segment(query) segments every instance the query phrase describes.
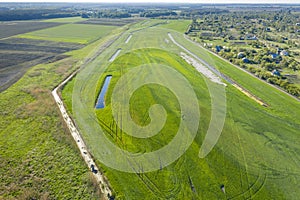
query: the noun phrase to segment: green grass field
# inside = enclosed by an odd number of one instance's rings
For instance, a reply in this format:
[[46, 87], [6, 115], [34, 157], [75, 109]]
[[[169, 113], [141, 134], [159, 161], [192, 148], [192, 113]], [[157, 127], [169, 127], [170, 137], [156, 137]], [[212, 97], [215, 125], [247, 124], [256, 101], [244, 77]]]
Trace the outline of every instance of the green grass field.
[[114, 29], [117, 27], [111, 26], [99, 26], [95, 25], [77, 24], [66, 24], [64, 25], [58, 26], [53, 28], [45, 29], [33, 32], [27, 33], [22, 35], [18, 35], [18, 37], [32, 39], [46, 40], [62, 42], [70, 42], [74, 43], [87, 44], [92, 42], [106, 35]]
[[[298, 188], [299, 178], [300, 151], [299, 147], [300, 113], [299, 107], [300, 103], [294, 99], [236, 68], [184, 38], [177, 30], [184, 30], [185, 23], [176, 26], [174, 20], [171, 27], [167, 25], [155, 26], [159, 21], [155, 20], [146, 24], [142, 22], [131, 28], [99, 56], [95, 61], [84, 68], [62, 93], [70, 109], [71, 103], [70, 96], [72, 91], [72, 113], [90, 150], [103, 169], [118, 199], [297, 199], [299, 192]], [[110, 99], [113, 89], [119, 78], [132, 68], [147, 63], [168, 64], [188, 79], [196, 93], [200, 108], [200, 118], [198, 132], [195, 139], [188, 150], [176, 161], [162, 170], [146, 173], [125, 173], [107, 167], [100, 162], [104, 146], [99, 145], [99, 124], [105, 132], [106, 137], [120, 147], [131, 152], [150, 152], [163, 146], [175, 136], [178, 123], [178, 103], [174, 95], [169, 91], [161, 86], [151, 85], [143, 87], [136, 91], [131, 98], [131, 112], [135, 122], [142, 125], [149, 123], [148, 114], [149, 107], [155, 103], [163, 104], [168, 114], [166, 125], [159, 134], [149, 139], [138, 139], [129, 136], [118, 128], [112, 119]], [[204, 77], [177, 55], [183, 51], [173, 44], [166, 33], [170, 32], [176, 41], [236, 81], [248, 90], [268, 103], [270, 107], [262, 107], [229, 84], [226, 89], [227, 101], [227, 112], [225, 124], [220, 138], [217, 144], [207, 157], [200, 159], [198, 154], [209, 124], [211, 112], [209, 95]], [[107, 107], [102, 110], [95, 110], [94, 105], [103, 80], [108, 73], [113, 76], [106, 98]], [[107, 62], [119, 47], [122, 50], [118, 58], [112, 63]], [[133, 34], [130, 42], [125, 44], [126, 39], [129, 34]], [[222, 192], [220, 187], [224, 183], [226, 190], [226, 195]]]
[[12, 87], [0, 94], [0, 105], [1, 109], [0, 120], [0, 172], [1, 176], [0, 183], [0, 199], [11, 199], [15, 198], [24, 199], [45, 199], [54, 198], [69, 199], [73, 198], [84, 199], [96, 199], [99, 197], [93, 189], [93, 182], [79, 153], [59, 115], [59, 112], [51, 95], [51, 89], [62, 80], [74, 67], [61, 69], [60, 65], [67, 65], [71, 66], [75, 64], [73, 59], [68, 59], [54, 64], [43, 64], [35, 67], [28, 71], [26, 75]]
[[[75, 70], [86, 60], [91, 59], [96, 52], [99, 51], [99, 47], [117, 34], [121, 32], [122, 28], [111, 31], [105, 38], [104, 32], [98, 35], [103, 38], [79, 50], [68, 52], [69, 57], [56, 62], [38, 65], [28, 70], [26, 74], [16, 83], [0, 94], [0, 199], [100, 199], [101, 195], [96, 181], [81, 157], [76, 145], [67, 128], [61, 116], [57, 106], [50, 92], [61, 82]], [[97, 26], [100, 31], [102, 26]], [[77, 33], [73, 32], [76, 37]], [[72, 36], [70, 31], [69, 36]]]
[[161, 25], [161, 27], [169, 29], [175, 30], [182, 33], [186, 32], [188, 27], [191, 23], [191, 20], [169, 20], [167, 24], [165, 24]]

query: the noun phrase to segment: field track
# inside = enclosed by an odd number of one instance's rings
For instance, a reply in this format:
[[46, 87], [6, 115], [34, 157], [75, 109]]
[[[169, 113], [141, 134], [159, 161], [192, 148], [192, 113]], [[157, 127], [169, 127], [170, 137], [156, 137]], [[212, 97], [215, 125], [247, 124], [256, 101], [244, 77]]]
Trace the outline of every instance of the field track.
[[81, 155], [86, 163], [91, 170], [92, 168], [93, 175], [97, 181], [98, 182], [101, 193], [104, 194], [104, 199], [109, 199], [109, 198], [112, 193], [107, 179], [102, 173], [99, 169], [96, 164], [93, 160], [91, 155], [88, 151], [88, 149], [74, 123], [70, 116], [69, 116], [63, 103], [60, 97], [57, 92], [59, 90], [78, 73], [82, 67], [91, 62], [98, 56], [100, 55], [103, 50], [110, 46], [113, 42], [119, 38], [122, 34], [120, 34], [107, 42], [100, 47], [98, 51], [92, 56], [91, 57], [86, 59], [80, 68], [73, 73], [53, 90], [52, 94], [58, 107], [69, 130], [80, 151]]
[[99, 184], [99, 187], [102, 194], [104, 194], [105, 198], [110, 196], [112, 193], [106, 178], [99, 170], [92, 158], [91, 154], [87, 151], [87, 148], [85, 144], [73, 122], [66, 111], [66, 110], [57, 92], [58, 89], [69, 81], [77, 72], [75, 72], [51, 92], [62, 114], [64, 120], [67, 125], [74, 140], [76, 142], [77, 146], [80, 151], [81, 155], [88, 166], [90, 169], [91, 167], [93, 171], [93, 175], [96, 179]]

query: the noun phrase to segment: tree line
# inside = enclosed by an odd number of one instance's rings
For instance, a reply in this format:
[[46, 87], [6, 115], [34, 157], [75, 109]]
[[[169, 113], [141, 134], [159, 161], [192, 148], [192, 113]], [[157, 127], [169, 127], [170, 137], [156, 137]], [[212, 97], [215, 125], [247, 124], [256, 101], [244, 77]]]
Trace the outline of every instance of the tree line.
[[17, 9], [15, 10], [0, 10], [0, 21], [5, 21], [24, 20], [44, 19], [58, 18], [71, 17], [80, 16], [80, 13], [73, 11], [66, 11], [59, 9]]

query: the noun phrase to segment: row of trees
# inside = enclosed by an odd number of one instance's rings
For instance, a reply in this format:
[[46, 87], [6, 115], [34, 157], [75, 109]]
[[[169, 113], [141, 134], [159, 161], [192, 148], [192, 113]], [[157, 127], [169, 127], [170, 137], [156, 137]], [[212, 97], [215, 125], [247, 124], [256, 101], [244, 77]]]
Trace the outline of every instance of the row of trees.
[[[238, 58], [236, 52], [235, 54], [229, 49], [224, 49], [219, 52], [219, 55], [227, 59], [234, 64], [235, 64], [245, 69], [254, 74], [258, 77], [270, 83], [278, 86], [282, 88], [288, 92], [289, 93], [295, 96], [300, 97], [300, 88], [298, 87], [294, 84], [288, 81], [286, 77], [281, 75], [277, 76], [278, 75], [273, 75], [271, 71], [275, 69], [286, 68], [286, 67], [290, 68], [294, 70], [300, 70], [300, 65], [295, 59], [287, 57], [282, 58], [282, 62], [278, 64], [269, 61], [273, 60], [269, 56], [263, 55], [260, 60], [258, 57], [258, 61], [252, 62], [252, 64], [247, 64], [243, 62], [243, 60]], [[245, 55], [247, 55], [246, 52]]]
[[15, 10], [0, 10], [0, 21], [4, 21], [23, 20], [44, 19], [59, 18], [69, 17], [80, 16], [80, 13], [75, 11], [63, 11], [60, 9], [17, 9]]
[[288, 92], [289, 93], [297, 97], [300, 97], [300, 88], [295, 85], [296, 84], [291, 83], [284, 77], [280, 76], [276, 76], [272, 75], [269, 71], [258, 69], [253, 67], [249, 67], [249, 71], [253, 73], [258, 77], [262, 79], [267, 81], [267, 82], [278, 86], [282, 88]]
[[121, 9], [113, 9], [115, 8], [110, 9], [90, 10], [83, 13], [84, 17], [89, 17], [104, 18], [104, 17], [109, 18], [118, 18], [116, 17], [124, 18], [129, 17], [133, 15], [141, 17], [154, 18], [167, 18], [165, 17], [174, 18], [187, 18], [189, 19], [193, 17], [198, 16], [205, 14], [214, 14], [227, 13], [230, 11], [217, 8], [196, 8], [186, 8], [173, 7], [167, 8], [162, 8], [158, 6], [157, 8], [151, 7], [149, 7], [133, 9], [129, 7], [127, 8], [125, 7]]
[[85, 13], [88, 17], [97, 18], [114, 18], [112, 19], [119, 18], [127, 18], [131, 17], [131, 14], [127, 13], [129, 12], [114, 10], [101, 10], [101, 11], [90, 13], [89, 15]]

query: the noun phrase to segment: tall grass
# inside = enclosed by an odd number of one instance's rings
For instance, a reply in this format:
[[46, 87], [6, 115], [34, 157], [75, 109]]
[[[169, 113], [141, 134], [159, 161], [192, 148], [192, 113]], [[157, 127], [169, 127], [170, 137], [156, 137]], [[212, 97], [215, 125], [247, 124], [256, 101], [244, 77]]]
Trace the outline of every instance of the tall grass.
[[105, 43], [106, 39], [101, 39], [82, 49], [67, 53], [71, 56], [54, 63], [36, 65], [31, 69], [16, 83], [8, 89], [0, 94], [0, 199], [98, 199], [101, 197], [98, 186], [90, 176], [90, 172], [82, 158], [62, 118], [51, 94], [51, 90], [66, 78], [70, 74], [79, 67], [97, 51], [99, 46]]

